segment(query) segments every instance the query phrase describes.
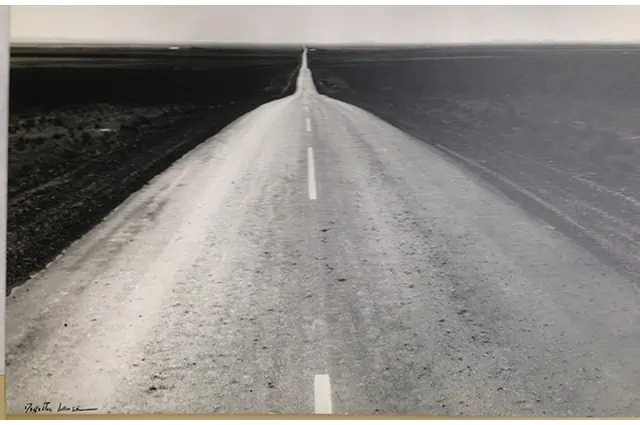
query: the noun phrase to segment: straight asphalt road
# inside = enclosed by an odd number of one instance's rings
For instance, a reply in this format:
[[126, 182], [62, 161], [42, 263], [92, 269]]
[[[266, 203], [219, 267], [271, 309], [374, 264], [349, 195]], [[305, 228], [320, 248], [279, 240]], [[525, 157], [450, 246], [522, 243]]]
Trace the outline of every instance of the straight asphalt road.
[[363, 110], [318, 94], [304, 57], [295, 95], [260, 106], [182, 158], [128, 200], [42, 272], [14, 291], [7, 299], [7, 400], [10, 413], [38, 410], [46, 402], [54, 414], [61, 405], [106, 413], [292, 413], [562, 416], [640, 416], [640, 293], [637, 282], [616, 272], [572, 240], [539, 221], [437, 149], [407, 135]]

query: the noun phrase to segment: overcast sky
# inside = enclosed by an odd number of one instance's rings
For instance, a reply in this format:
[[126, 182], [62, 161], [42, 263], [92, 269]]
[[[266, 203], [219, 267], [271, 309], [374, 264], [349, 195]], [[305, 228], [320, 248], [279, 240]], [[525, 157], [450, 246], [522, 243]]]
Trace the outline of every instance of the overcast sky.
[[12, 6], [12, 42], [51, 42], [59, 41], [133, 43], [186, 43], [191, 42], [324, 44], [329, 43], [475, 43], [498, 42], [640, 42], [640, 6], [363, 6]]

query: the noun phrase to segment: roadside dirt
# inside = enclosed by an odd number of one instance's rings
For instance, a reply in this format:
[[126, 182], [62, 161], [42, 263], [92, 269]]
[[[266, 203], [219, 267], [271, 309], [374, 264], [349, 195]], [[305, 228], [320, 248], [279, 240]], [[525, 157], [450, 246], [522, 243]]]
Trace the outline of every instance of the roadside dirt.
[[[399, 52], [321, 51], [310, 54], [309, 60], [319, 92], [358, 106], [446, 153], [458, 165], [479, 177], [512, 201], [520, 205], [529, 215], [575, 240], [601, 259], [636, 281], [640, 281], [640, 222], [640, 124], [637, 119], [640, 108], [636, 95], [640, 86], [640, 80], [633, 71], [640, 65], [640, 53], [626, 54], [601, 48], [593, 51], [555, 52], [551, 49], [515, 53], [507, 57], [495, 57], [496, 52], [478, 49], [458, 55], [450, 60], [428, 50]], [[378, 61], [363, 61], [370, 55]]]
[[293, 93], [297, 65], [294, 55], [289, 59], [267, 66], [253, 65], [250, 58], [240, 60], [231, 67], [211, 69], [176, 69], [171, 67], [142, 69], [83, 67], [12, 67], [9, 151], [7, 259], [7, 293], [47, 265], [71, 243], [88, 231], [120, 203], [180, 157], [242, 115], [266, 102]]

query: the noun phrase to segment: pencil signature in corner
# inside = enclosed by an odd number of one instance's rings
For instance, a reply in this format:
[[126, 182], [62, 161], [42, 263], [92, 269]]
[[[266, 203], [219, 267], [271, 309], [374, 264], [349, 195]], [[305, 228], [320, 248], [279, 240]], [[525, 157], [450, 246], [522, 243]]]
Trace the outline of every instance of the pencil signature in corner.
[[26, 414], [49, 413], [70, 413], [96, 411], [99, 409], [97, 408], [89, 408], [83, 407], [76, 405], [68, 405], [61, 403], [54, 404], [48, 401], [37, 404], [35, 403], [28, 403], [25, 405], [24, 412]]

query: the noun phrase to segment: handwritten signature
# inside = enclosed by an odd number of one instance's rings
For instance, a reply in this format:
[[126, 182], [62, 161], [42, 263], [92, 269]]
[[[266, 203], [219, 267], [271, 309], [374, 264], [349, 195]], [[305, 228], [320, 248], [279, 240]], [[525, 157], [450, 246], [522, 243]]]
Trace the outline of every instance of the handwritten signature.
[[25, 414], [34, 413], [39, 413], [78, 412], [97, 411], [99, 408], [86, 408], [75, 405], [68, 406], [62, 403], [58, 403], [57, 406], [48, 401], [40, 404], [27, 403], [25, 407]]

